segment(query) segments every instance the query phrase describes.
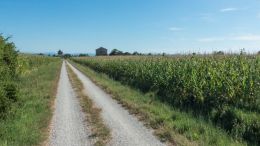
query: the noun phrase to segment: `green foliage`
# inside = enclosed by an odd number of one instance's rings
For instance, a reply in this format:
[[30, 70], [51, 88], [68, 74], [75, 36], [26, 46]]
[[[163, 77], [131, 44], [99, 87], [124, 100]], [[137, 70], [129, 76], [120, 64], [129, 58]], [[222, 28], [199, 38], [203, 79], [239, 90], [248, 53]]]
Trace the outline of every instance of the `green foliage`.
[[130, 113], [133, 114], [147, 125], [153, 127], [155, 135], [159, 137], [161, 141], [167, 141], [174, 145], [186, 146], [195, 145], [208, 146], [206, 145], [215, 146], [233, 146], [246, 145], [245, 141], [239, 141], [234, 139], [230, 136], [223, 130], [213, 125], [212, 122], [205, 121], [204, 117], [198, 116], [194, 117], [191, 113], [181, 111], [170, 105], [160, 102], [153, 92], [149, 92], [145, 94], [139, 91], [121, 83], [110, 78], [106, 75], [102, 73], [98, 73], [87, 67], [73, 62], [70, 62], [78, 69], [83, 73], [87, 75], [90, 79], [100, 86], [106, 91], [112, 95], [123, 107], [127, 108]]
[[[73, 60], [78, 63], [88, 66], [96, 71], [104, 73], [108, 75], [112, 78], [139, 89], [144, 92], [154, 92], [159, 96], [161, 100], [171, 105], [183, 110], [192, 112], [196, 115], [202, 115], [209, 120], [214, 122], [235, 137], [247, 139], [250, 143], [255, 143], [259, 144], [259, 124], [260, 100], [260, 56], [247, 56], [242, 54], [240, 55], [232, 55], [226, 56], [222, 55], [204, 56], [183, 56], [174, 58], [144, 57], [117, 57], [75, 58]], [[239, 127], [244, 127], [245, 130], [239, 131]]]
[[16, 85], [15, 81], [17, 78], [16, 68], [17, 66], [17, 53], [15, 49], [15, 45], [11, 42], [8, 42], [8, 37], [7, 39], [1, 36], [0, 37], [0, 118], [3, 118], [10, 107], [12, 102], [16, 101]]
[[46, 127], [48, 122], [49, 117], [47, 116], [51, 115], [49, 104], [53, 91], [54, 82], [61, 63], [60, 58], [47, 57], [41, 56], [25, 55], [19, 54], [15, 49], [14, 43], [10, 42], [5, 38], [0, 35], [0, 145], [36, 145], [43, 138], [42, 129]]
[[117, 49], [113, 49], [110, 53], [109, 55], [112, 56], [117, 55], [121, 55], [125, 54], [121, 51]]
[[58, 50], [57, 54], [59, 55], [57, 56], [62, 56], [63, 54], [64, 53], [60, 50]]
[[17, 73], [22, 76], [23, 76], [32, 72], [37, 71], [39, 66], [49, 64], [58, 60], [60, 59], [54, 57], [50, 57], [35, 55], [22, 55], [22, 54], [18, 56], [18, 65], [16, 69]]
[[20, 68], [18, 69], [20, 74], [16, 81], [17, 91], [17, 101], [10, 107], [6, 116], [4, 119], [0, 119], [0, 145], [21, 146], [25, 146], [38, 145], [47, 135], [43, 132], [48, 125], [51, 117], [51, 112], [50, 103], [53, 99], [55, 92], [56, 88], [56, 84], [59, 74], [61, 63], [61, 59], [57, 58], [49, 57], [26, 55], [19, 55], [18, 60]]

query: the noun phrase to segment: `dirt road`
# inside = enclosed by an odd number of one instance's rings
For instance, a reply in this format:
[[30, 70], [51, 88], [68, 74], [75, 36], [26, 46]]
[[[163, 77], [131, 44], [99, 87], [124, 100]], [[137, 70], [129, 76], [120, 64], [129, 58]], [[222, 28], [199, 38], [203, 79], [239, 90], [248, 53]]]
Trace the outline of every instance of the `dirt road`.
[[90, 135], [90, 131], [87, 127], [86, 125], [84, 113], [82, 111], [78, 100], [74, 92], [70, 82], [68, 76], [65, 64], [65, 62], [63, 62], [59, 81], [57, 94], [55, 102], [55, 109], [51, 125], [51, 131], [49, 139], [49, 145], [54, 146], [87, 146], [91, 145], [91, 143], [88, 137]]
[[102, 109], [101, 115], [104, 120], [105, 124], [107, 124], [111, 130], [112, 134], [112, 139], [109, 145], [114, 146], [163, 146], [164, 144], [159, 141], [152, 133], [152, 130], [147, 129], [144, 125], [133, 116], [129, 114], [127, 110], [126, 110], [113, 99], [112, 99], [110, 95], [106, 93], [100, 88], [92, 82], [89, 78], [84, 75], [70, 64], [68, 62], [68, 64], [83, 83], [85, 89], [85, 93], [89, 96], [98, 107]]

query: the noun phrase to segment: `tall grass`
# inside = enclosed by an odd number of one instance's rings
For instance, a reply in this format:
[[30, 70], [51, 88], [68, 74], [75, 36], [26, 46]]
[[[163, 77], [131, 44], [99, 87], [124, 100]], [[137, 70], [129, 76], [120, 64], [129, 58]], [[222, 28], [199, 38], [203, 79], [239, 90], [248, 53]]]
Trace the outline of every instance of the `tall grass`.
[[[5, 146], [14, 145], [25, 146], [32, 145], [36, 145], [40, 143], [45, 138], [44, 129], [46, 129], [48, 125], [49, 120], [51, 116], [50, 102], [54, 99], [54, 94], [53, 89], [55, 89], [56, 82], [58, 78], [61, 63], [60, 59], [56, 58], [33, 56], [26, 56], [20, 55], [18, 60], [20, 68], [18, 69], [21, 74], [17, 77], [15, 81], [17, 89], [16, 96], [16, 102], [12, 103], [7, 112], [5, 118], [0, 119], [0, 145], [7, 145]], [[25, 63], [26, 65], [22, 64]]]

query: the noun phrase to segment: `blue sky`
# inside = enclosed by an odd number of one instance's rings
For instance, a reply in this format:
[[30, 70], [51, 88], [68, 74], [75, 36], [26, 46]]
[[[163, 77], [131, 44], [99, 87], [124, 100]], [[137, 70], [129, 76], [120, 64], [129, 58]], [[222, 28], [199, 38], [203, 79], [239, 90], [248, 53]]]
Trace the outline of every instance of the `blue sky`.
[[11, 40], [15, 42], [18, 49], [22, 52], [55, 52], [60, 49], [68, 53], [94, 53], [95, 49], [101, 46], [105, 47], [109, 49], [117, 48], [123, 51], [134, 52], [132, 51], [159, 53], [163, 52], [170, 53], [210, 52], [216, 50], [222, 50], [228, 52], [234, 52], [244, 48], [249, 52], [255, 52], [260, 50], [260, 0], [155, 0], [40, 0], [0, 0], [0, 32], [5, 36], [12, 36]]

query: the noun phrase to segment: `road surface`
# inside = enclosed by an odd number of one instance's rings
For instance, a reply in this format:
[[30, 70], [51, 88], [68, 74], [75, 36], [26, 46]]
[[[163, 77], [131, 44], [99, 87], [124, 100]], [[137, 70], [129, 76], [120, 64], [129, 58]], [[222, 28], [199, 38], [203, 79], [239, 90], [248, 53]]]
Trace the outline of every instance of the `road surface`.
[[90, 139], [88, 138], [90, 134], [90, 129], [87, 127], [84, 113], [82, 111], [78, 100], [70, 82], [68, 76], [66, 68], [65, 62], [63, 62], [61, 70], [60, 79], [58, 84], [58, 88], [56, 97], [55, 102], [55, 109], [50, 128], [51, 128], [49, 140], [49, 145], [52, 146], [88, 146], [92, 145]]

